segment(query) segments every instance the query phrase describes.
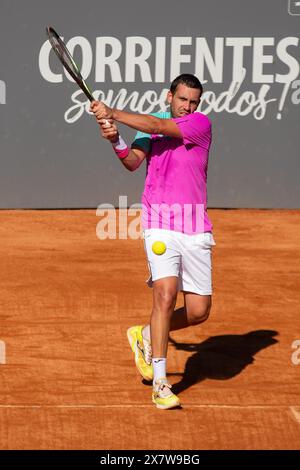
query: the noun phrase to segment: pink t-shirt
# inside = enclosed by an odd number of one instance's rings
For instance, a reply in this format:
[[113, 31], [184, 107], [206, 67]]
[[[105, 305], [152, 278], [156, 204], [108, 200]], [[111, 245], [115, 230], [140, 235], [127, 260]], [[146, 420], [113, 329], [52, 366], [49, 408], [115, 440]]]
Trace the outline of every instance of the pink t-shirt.
[[211, 143], [211, 123], [207, 116], [201, 113], [196, 112], [179, 118], [173, 118], [180, 129], [183, 138], [177, 138], [155, 135], [151, 135], [151, 149], [147, 161], [147, 173], [144, 191], [142, 197], [142, 229], [159, 228], [181, 232], [188, 234], [193, 234], [212, 231], [212, 225], [207, 214], [207, 174], [209, 151]]

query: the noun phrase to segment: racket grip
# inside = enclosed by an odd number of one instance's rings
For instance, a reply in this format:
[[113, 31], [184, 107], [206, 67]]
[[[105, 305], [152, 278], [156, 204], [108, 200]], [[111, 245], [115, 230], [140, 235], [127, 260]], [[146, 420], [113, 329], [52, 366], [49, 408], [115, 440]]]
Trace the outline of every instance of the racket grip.
[[107, 128], [111, 127], [111, 125], [109, 121], [107, 120], [105, 120], [105, 126], [103, 127]]

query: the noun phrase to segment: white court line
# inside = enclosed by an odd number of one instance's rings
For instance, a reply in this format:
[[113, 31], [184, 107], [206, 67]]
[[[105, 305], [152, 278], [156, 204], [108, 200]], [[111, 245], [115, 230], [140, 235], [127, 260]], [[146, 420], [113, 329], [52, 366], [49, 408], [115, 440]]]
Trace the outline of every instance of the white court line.
[[[15, 408], [32, 409], [41, 409], [45, 408], [56, 409], [94, 409], [117, 408], [154, 408], [153, 404], [129, 404], [123, 405], [119, 404], [103, 405], [92, 405], [84, 404], [76, 405], [69, 404], [71, 405], [0, 405], [0, 409], [11, 409]], [[229, 405], [207, 404], [183, 404], [183, 408], [209, 408], [232, 409], [290, 409], [295, 416], [298, 416], [297, 421], [298, 419], [300, 423], [300, 409], [297, 405], [293, 406], [289, 405]], [[298, 407], [299, 411], [296, 411]]]

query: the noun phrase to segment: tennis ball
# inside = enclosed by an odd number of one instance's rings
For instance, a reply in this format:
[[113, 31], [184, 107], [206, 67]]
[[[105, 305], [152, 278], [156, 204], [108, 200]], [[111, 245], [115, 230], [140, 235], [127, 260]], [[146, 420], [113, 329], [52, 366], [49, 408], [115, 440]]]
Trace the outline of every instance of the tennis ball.
[[165, 253], [166, 249], [167, 248], [165, 243], [160, 241], [157, 241], [152, 244], [152, 251], [157, 255], [161, 255]]

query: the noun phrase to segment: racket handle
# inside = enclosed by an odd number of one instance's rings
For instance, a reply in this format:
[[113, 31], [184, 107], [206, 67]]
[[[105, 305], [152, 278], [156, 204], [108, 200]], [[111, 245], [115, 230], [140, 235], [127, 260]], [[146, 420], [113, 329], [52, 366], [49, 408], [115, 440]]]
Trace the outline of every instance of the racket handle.
[[104, 127], [107, 128], [111, 127], [111, 125], [109, 121], [107, 120], [105, 120], [105, 124]]

